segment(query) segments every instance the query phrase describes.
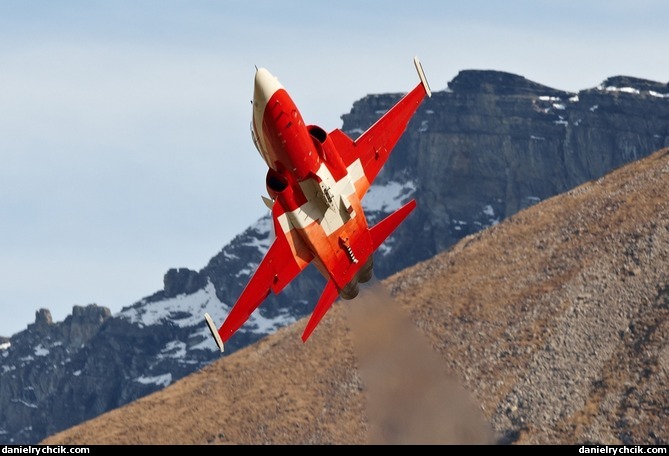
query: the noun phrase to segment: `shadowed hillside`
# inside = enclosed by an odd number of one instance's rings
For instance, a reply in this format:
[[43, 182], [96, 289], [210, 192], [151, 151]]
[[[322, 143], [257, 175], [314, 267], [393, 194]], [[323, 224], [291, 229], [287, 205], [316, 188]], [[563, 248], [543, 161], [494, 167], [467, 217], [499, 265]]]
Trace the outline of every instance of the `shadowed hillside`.
[[[669, 444], [669, 210], [669, 148], [522, 211], [495, 226], [465, 238], [444, 253], [394, 275], [365, 291], [387, 288], [393, 297], [376, 294], [387, 301], [387, 309], [364, 298], [336, 303], [306, 345], [299, 338], [306, 321], [301, 320], [159, 391], [40, 442], [44, 444], [250, 444], [265, 443], [340, 444], [385, 441], [391, 444], [406, 424], [395, 420], [398, 410], [383, 410], [387, 404], [420, 403], [453, 433], [441, 440], [466, 443], [490, 441], [484, 422], [488, 422], [498, 442], [525, 444], [544, 443]], [[435, 436], [412, 434], [399, 441], [426, 441]], [[399, 323], [403, 314], [412, 319], [416, 333]], [[418, 421], [426, 417], [409, 407], [406, 414]]]

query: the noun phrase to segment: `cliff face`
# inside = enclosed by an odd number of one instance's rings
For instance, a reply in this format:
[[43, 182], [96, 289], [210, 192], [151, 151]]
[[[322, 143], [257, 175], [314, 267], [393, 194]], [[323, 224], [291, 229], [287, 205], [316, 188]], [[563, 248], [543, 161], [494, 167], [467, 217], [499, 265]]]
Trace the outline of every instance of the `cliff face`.
[[[596, 179], [613, 169], [669, 145], [669, 88], [664, 84], [624, 77], [610, 78], [598, 87], [574, 94], [545, 87], [515, 75], [486, 71], [462, 71], [449, 85], [449, 90], [436, 93], [422, 105], [381, 176], [388, 181], [414, 180], [418, 208], [395, 236], [396, 246], [386, 259], [378, 262], [380, 275], [385, 276], [446, 249], [464, 236], [496, 223], [518, 211], [589, 180]], [[351, 112], [343, 117], [345, 131], [354, 132], [371, 124], [381, 111], [388, 109], [399, 96], [369, 96], [355, 103]]]
[[0, 350], [1, 369], [0, 378], [0, 442], [34, 442], [36, 436], [45, 435], [81, 421], [82, 410], [86, 416], [87, 409], [102, 411], [102, 407], [94, 408], [80, 390], [71, 395], [67, 390], [87, 381], [95, 389], [95, 378], [81, 377], [86, 361], [84, 355], [87, 346], [106, 320], [111, 319], [111, 312], [107, 308], [91, 305], [86, 307], [74, 306], [72, 315], [59, 323], [54, 323], [48, 309], [41, 309], [36, 312], [35, 322], [6, 342]]
[[[449, 85], [448, 91], [436, 92], [422, 104], [363, 203], [371, 225], [412, 197], [418, 201], [418, 208], [375, 255], [375, 276], [382, 278], [446, 250], [465, 236], [491, 226], [529, 206], [669, 145], [669, 85], [626, 77], [612, 77], [597, 87], [574, 94], [549, 88], [516, 75], [491, 71], [462, 71]], [[102, 321], [79, 325], [51, 322], [47, 311], [39, 311], [34, 325], [0, 343], [0, 443], [34, 443], [49, 434], [160, 389], [220, 357], [203, 321], [202, 315], [207, 310], [218, 323], [222, 322], [272, 241], [270, 218], [263, 217], [221, 249], [202, 270], [172, 269], [165, 274], [164, 288], [111, 316], [104, 309]], [[311, 266], [278, 296], [270, 296], [226, 346], [227, 355], [310, 313], [326, 282]], [[351, 112], [343, 116], [343, 130], [354, 138], [397, 101], [401, 94], [370, 95], [354, 103]], [[71, 321], [82, 311], [76, 306]]]

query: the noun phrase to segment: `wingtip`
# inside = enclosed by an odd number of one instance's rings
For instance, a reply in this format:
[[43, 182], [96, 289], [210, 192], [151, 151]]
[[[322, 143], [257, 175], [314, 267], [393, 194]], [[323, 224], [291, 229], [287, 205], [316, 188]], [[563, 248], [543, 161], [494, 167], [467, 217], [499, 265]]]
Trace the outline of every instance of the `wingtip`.
[[306, 342], [320, 322], [323, 317], [338, 297], [338, 290], [333, 280], [329, 280], [326, 285], [319, 300], [316, 305], [302, 335], [303, 342]]
[[421, 63], [417, 56], [415, 56], [414, 59], [414, 64], [419, 76], [421, 82], [423, 86], [428, 97], [431, 97], [432, 93], [428, 83]]
[[224, 345], [222, 340], [220, 336], [212, 319], [208, 313], [204, 314], [205, 321], [212, 335], [216, 344], [222, 353], [224, 351]]

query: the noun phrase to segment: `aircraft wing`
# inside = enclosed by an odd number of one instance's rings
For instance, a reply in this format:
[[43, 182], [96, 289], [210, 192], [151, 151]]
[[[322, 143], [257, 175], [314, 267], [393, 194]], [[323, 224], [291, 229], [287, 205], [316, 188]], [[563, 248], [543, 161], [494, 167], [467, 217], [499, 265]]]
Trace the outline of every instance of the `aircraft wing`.
[[354, 141], [338, 128], [330, 133], [331, 139], [341, 155], [344, 164], [348, 167], [359, 159], [368, 184], [364, 186], [356, 185], [358, 197], [362, 198], [368, 187], [372, 183], [387, 160], [392, 150], [406, 129], [410, 120], [416, 111], [426, 95], [432, 96], [419, 61], [414, 60], [421, 81], [413, 90], [405, 95], [372, 126]]
[[[277, 221], [277, 216], [283, 212], [276, 200], [273, 209], [274, 222], [276, 237], [266, 254], [222, 325], [217, 332], [209, 314], [205, 314], [205, 319], [219, 348], [223, 351], [223, 344], [244, 324], [255, 310], [272, 291], [276, 295], [301, 272], [309, 263], [311, 259], [306, 260], [302, 257], [298, 257], [288, 237]], [[291, 237], [291, 242], [295, 242], [295, 237]], [[288, 235], [293, 235], [291, 230]]]

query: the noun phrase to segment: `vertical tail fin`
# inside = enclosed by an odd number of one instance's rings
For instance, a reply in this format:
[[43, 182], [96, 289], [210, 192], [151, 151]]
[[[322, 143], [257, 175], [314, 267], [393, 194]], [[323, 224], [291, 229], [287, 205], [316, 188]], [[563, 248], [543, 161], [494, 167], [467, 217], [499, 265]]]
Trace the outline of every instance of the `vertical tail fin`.
[[338, 296], [338, 291], [334, 281], [329, 280], [311, 316], [303, 333], [302, 337], [303, 343], [307, 340], [323, 317], [329, 309]]

